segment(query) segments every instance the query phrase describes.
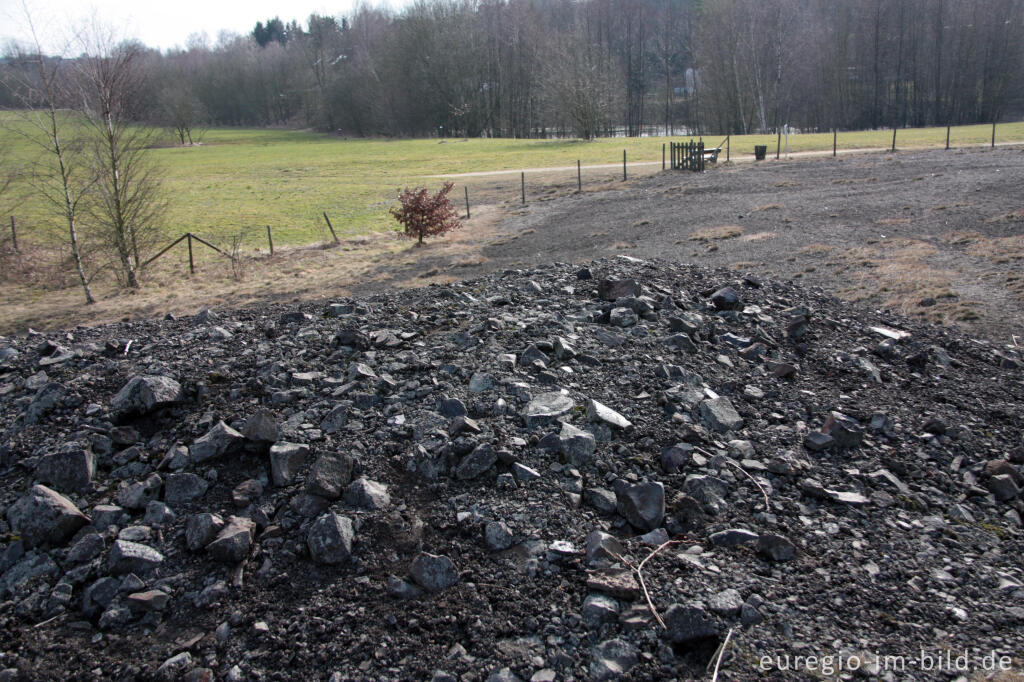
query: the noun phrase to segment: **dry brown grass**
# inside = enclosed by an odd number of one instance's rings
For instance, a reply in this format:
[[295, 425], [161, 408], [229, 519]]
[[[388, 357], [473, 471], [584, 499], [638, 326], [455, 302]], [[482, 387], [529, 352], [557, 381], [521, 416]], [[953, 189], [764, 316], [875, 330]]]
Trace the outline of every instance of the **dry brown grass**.
[[766, 211], [781, 210], [784, 208], [782, 204], [773, 203], [771, 204], [761, 205], [751, 209], [751, 213], [761, 212]]
[[1007, 213], [998, 215], [991, 217], [986, 220], [986, 223], [991, 224], [1024, 222], [1024, 209], [1019, 209]]
[[773, 238], [777, 235], [773, 232], [765, 231], [764, 231], [742, 236], [739, 241], [748, 242], [754, 242], [761, 241]]
[[831, 253], [836, 249], [833, 246], [819, 243], [813, 243], [803, 247], [798, 251], [802, 255], [809, 255], [807, 256], [822, 255]]
[[886, 218], [882, 219], [877, 219], [873, 222], [878, 225], [895, 225], [908, 224], [912, 222], [912, 218]]
[[[493, 239], [497, 212], [492, 206], [474, 207], [473, 218], [461, 229], [433, 239], [420, 247], [390, 231], [342, 241], [341, 245], [321, 245], [276, 249], [274, 256], [258, 251], [244, 253], [238, 268], [233, 269], [227, 258], [196, 248], [196, 274], [189, 275], [185, 246], [177, 247], [146, 270], [140, 291], [126, 291], [105, 280], [93, 282], [96, 305], [85, 306], [83, 295], [71, 277], [65, 277], [61, 287], [45, 289], [32, 278], [0, 280], [0, 298], [6, 302], [0, 309], [0, 334], [24, 333], [28, 327], [40, 330], [70, 328], [82, 324], [94, 325], [128, 319], [159, 318], [166, 314], [190, 315], [202, 308], [222, 306], [238, 307], [259, 303], [327, 299], [343, 296], [368, 283], [384, 283], [393, 287], [420, 286], [429, 281], [451, 281], [460, 270], [485, 263], [478, 249]], [[451, 265], [433, 274], [415, 267], [424, 259], [441, 256]]]
[[743, 228], [733, 225], [725, 225], [723, 226], [717, 226], [700, 229], [689, 235], [688, 239], [692, 241], [708, 242], [712, 241], [732, 239], [743, 235]]
[[[809, 245], [800, 252], [805, 255], [829, 255], [826, 264], [836, 276], [841, 275], [850, 283], [838, 292], [843, 298], [895, 310], [904, 314], [946, 324], [978, 319], [978, 303], [960, 299], [953, 285], [957, 273], [929, 262], [938, 254], [935, 246], [917, 239], [895, 238], [885, 240], [877, 244], [839, 251], [826, 245], [816, 244]], [[922, 305], [922, 301], [930, 300], [931, 305]], [[812, 268], [804, 268], [803, 272], [814, 272]]]

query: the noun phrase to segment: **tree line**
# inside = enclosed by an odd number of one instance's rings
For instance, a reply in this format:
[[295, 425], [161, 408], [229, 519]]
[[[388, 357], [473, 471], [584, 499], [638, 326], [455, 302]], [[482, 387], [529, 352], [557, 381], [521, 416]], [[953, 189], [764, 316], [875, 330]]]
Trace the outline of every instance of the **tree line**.
[[[357, 136], [400, 136], [591, 137], [614, 134], [771, 132], [783, 124], [811, 131], [977, 123], [1024, 114], [1024, 0], [417, 0], [398, 12], [364, 5], [345, 17], [311, 15], [304, 24], [271, 18], [246, 35], [222, 34], [215, 44], [195, 37], [183, 48], [163, 53], [138, 46], [146, 82], [138, 94], [138, 115], [173, 129], [183, 144], [200, 125], [299, 126]], [[0, 90], [0, 105], [17, 105], [10, 92]], [[2, 69], [19, 69], [19, 60], [9, 55]]]

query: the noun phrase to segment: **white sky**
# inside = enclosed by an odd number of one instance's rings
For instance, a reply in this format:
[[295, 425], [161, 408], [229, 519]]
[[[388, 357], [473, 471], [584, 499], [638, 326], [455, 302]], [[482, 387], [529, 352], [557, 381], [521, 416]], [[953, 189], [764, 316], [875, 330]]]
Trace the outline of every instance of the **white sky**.
[[[137, 38], [148, 46], [165, 50], [176, 46], [184, 47], [190, 34], [206, 32], [211, 46], [216, 43], [220, 31], [225, 30], [242, 34], [250, 32], [256, 23], [278, 16], [286, 23], [294, 19], [304, 25], [311, 12], [335, 16], [350, 14], [356, 0], [69, 0], [25, 0], [44, 48], [49, 51], [60, 49], [75, 27], [89, 22], [94, 15], [100, 25], [110, 27], [123, 38]], [[0, 48], [11, 39], [28, 41], [29, 37], [22, 0], [0, 0]]]

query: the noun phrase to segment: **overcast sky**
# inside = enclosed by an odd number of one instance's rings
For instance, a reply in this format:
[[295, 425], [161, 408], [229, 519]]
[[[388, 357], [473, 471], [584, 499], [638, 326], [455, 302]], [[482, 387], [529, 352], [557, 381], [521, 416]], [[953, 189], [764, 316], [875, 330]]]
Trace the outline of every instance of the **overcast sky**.
[[[113, 27], [123, 37], [139, 39], [147, 45], [165, 50], [177, 46], [184, 47], [189, 36], [194, 33], [206, 33], [212, 46], [221, 30], [247, 34], [257, 22], [278, 16], [286, 23], [294, 19], [303, 24], [310, 14], [342, 15], [350, 13], [355, 0], [110, 0], [26, 0], [38, 33], [47, 51], [57, 49], [71, 32], [71, 27], [87, 22], [94, 14], [101, 25]], [[0, 0], [0, 46], [11, 39], [27, 40], [28, 34], [21, 0]], [[382, 2], [370, 2], [374, 6], [387, 5]]]

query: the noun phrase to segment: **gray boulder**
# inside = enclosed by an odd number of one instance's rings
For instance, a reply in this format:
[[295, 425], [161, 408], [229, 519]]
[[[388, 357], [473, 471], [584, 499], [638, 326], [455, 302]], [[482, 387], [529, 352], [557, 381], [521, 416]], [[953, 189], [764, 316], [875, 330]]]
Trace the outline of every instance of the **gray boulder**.
[[119, 490], [116, 496], [117, 503], [124, 508], [136, 510], [145, 509], [149, 502], [158, 499], [163, 485], [163, 479], [155, 472], [142, 481], [137, 481]]
[[577, 428], [567, 423], [563, 423], [559, 437], [559, 449], [569, 462], [577, 466], [584, 464], [592, 458], [596, 448], [596, 439], [592, 433]]
[[458, 572], [450, 557], [430, 554], [422, 551], [413, 561], [410, 567], [410, 575], [415, 582], [430, 591], [440, 591], [453, 586], [458, 583]]
[[303, 466], [310, 451], [309, 446], [304, 444], [281, 442], [271, 446], [269, 456], [272, 482], [277, 486], [284, 486], [291, 483], [301, 467]]
[[616, 491], [617, 510], [632, 526], [643, 531], [650, 531], [661, 526], [665, 512], [665, 498], [664, 487], [661, 482], [645, 482], [637, 484], [620, 486]]
[[728, 398], [724, 397], [703, 400], [700, 405], [700, 416], [712, 430], [723, 433], [742, 428], [744, 420], [738, 413]]
[[311, 494], [331, 500], [340, 499], [345, 489], [351, 481], [354, 467], [354, 460], [349, 455], [339, 452], [325, 452], [318, 457], [311, 468], [306, 481], [306, 490]]
[[387, 508], [390, 504], [390, 497], [387, 491], [387, 486], [381, 483], [364, 478], [359, 478], [351, 483], [346, 489], [344, 495], [345, 502], [350, 505], [367, 509], [380, 510]]
[[179, 383], [169, 377], [157, 375], [147, 375], [132, 377], [128, 382], [112, 399], [111, 407], [114, 412], [125, 416], [146, 414], [158, 408], [175, 403], [181, 399], [182, 391]]
[[155, 569], [164, 561], [164, 556], [156, 550], [146, 545], [125, 540], [118, 539], [114, 543], [108, 555], [108, 567], [111, 573], [115, 575], [133, 574], [138, 575], [143, 575]]
[[638, 650], [626, 640], [616, 638], [601, 643], [592, 649], [589, 673], [589, 679], [601, 682], [608, 680], [618, 679], [628, 674], [639, 662]]
[[352, 553], [352, 545], [354, 538], [353, 524], [349, 518], [333, 513], [326, 513], [313, 522], [307, 534], [307, 546], [313, 560], [318, 563], [327, 564], [339, 564], [348, 560]]
[[268, 410], [261, 410], [250, 416], [243, 427], [241, 432], [243, 436], [251, 441], [266, 443], [273, 443], [280, 439], [280, 428], [272, 412]]
[[490, 444], [485, 443], [478, 446], [471, 452], [463, 457], [455, 469], [456, 477], [460, 480], [469, 480], [478, 477], [490, 469], [497, 462], [498, 456], [496, 452]]
[[96, 468], [94, 454], [84, 443], [72, 442], [62, 445], [56, 452], [43, 455], [40, 459], [35, 471], [35, 475], [40, 481], [51, 485], [58, 490], [64, 492], [83, 492], [90, 489]]
[[209, 485], [206, 480], [192, 473], [173, 473], [168, 475], [164, 483], [164, 500], [171, 505], [175, 505], [191, 501], [202, 497], [208, 489]]
[[210, 513], [194, 514], [188, 518], [185, 529], [186, 545], [190, 551], [198, 551], [211, 543], [225, 526], [225, 522], [219, 515]]
[[528, 428], [534, 428], [547, 424], [568, 413], [575, 407], [575, 403], [568, 395], [561, 392], [551, 392], [541, 394], [531, 400], [524, 410], [523, 415]]
[[196, 440], [188, 450], [193, 462], [200, 463], [209, 459], [223, 455], [235, 448], [241, 446], [245, 439], [243, 435], [229, 426], [224, 421], [220, 421], [205, 434]]
[[715, 622], [702, 607], [695, 604], [677, 604], [670, 605], [664, 616], [666, 628], [666, 635], [671, 642], [677, 644], [683, 644], [718, 636], [719, 628]]
[[63, 545], [81, 528], [89, 523], [90, 519], [77, 508], [70, 500], [53, 490], [42, 485], [35, 485], [30, 491], [11, 506], [7, 511], [7, 518], [12, 530], [20, 536], [28, 548], [46, 545], [59, 546]]
[[213, 541], [206, 546], [206, 550], [214, 560], [230, 563], [237, 563], [243, 561], [248, 555], [254, 537], [255, 524], [251, 519], [232, 516], [226, 525], [219, 532]]

